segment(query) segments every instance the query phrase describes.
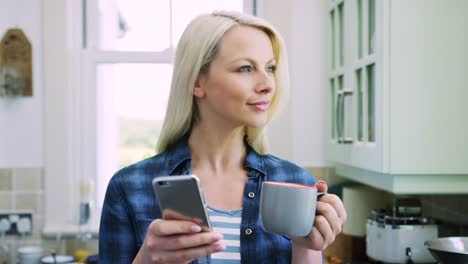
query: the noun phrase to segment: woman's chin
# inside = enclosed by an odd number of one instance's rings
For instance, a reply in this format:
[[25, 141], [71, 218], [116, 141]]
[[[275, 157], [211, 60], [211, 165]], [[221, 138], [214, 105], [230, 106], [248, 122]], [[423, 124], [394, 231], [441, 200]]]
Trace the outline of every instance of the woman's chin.
[[251, 128], [257, 128], [255, 129], [264, 128], [266, 126], [267, 122], [266, 118], [265, 120], [256, 120], [252, 122], [248, 122], [250, 123], [246, 124], [246, 127]]

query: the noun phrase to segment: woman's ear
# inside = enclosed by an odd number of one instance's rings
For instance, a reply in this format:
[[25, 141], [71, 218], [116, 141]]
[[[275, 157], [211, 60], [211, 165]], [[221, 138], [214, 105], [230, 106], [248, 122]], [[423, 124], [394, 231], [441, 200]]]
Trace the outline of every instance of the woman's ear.
[[202, 98], [204, 97], [205, 93], [203, 89], [203, 83], [204, 83], [200, 75], [195, 82], [193, 89], [193, 94], [195, 97]]

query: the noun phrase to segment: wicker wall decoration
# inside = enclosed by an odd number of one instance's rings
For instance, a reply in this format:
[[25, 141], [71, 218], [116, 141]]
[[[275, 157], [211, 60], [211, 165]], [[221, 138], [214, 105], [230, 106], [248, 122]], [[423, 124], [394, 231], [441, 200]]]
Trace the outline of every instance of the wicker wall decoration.
[[0, 96], [33, 96], [32, 81], [32, 51], [31, 44], [22, 30], [17, 28], [13, 28], [8, 30], [1, 40], [0, 45]]

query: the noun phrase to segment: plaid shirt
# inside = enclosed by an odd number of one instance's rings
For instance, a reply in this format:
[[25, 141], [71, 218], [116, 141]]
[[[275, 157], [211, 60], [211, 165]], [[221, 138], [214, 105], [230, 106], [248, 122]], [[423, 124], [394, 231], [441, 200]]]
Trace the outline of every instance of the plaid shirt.
[[[142, 245], [149, 225], [152, 221], [161, 217], [158, 202], [152, 187], [152, 179], [159, 176], [190, 174], [191, 162], [191, 154], [187, 144], [187, 139], [185, 136], [170, 150], [122, 169], [113, 176], [108, 186], [102, 211], [99, 236], [99, 264], [131, 263]], [[300, 183], [313, 185], [315, 182], [312, 176], [305, 170], [289, 162], [270, 155], [259, 155], [249, 146], [244, 165], [248, 178], [245, 185], [242, 205], [241, 235], [240, 239], [241, 263], [291, 263], [291, 240], [284, 236], [267, 233], [263, 231], [259, 217], [259, 200], [262, 181], [276, 181]], [[209, 263], [209, 256], [192, 261], [193, 264]]]

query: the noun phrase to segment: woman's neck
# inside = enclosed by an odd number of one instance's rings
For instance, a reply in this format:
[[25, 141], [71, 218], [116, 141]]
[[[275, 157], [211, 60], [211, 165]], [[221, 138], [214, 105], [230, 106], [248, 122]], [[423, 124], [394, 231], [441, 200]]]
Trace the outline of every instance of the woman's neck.
[[244, 143], [244, 128], [229, 129], [217, 129], [199, 124], [195, 124], [193, 127], [188, 140], [188, 144], [191, 151], [192, 159], [192, 169], [196, 168], [197, 170], [210, 171], [212, 175], [224, 175], [223, 172], [237, 170], [243, 167], [246, 154], [246, 147]]

